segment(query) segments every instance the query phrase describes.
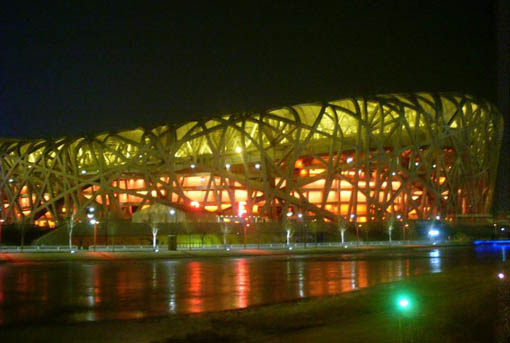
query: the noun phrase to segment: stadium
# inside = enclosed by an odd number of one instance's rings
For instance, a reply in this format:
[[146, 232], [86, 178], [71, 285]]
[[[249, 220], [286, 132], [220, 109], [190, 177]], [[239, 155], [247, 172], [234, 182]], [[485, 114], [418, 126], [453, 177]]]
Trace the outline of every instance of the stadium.
[[377, 95], [277, 108], [257, 113], [244, 113], [218, 116], [196, 121], [78, 137], [64, 137], [56, 139], [0, 139], [1, 181], [0, 185], [1, 219], [4, 224], [30, 224], [51, 229], [69, 221], [84, 222], [91, 207], [100, 221], [106, 218], [130, 221], [139, 213], [156, 205], [170, 209], [174, 222], [192, 218], [214, 222], [235, 222], [241, 217], [246, 223], [310, 220], [334, 223], [345, 221], [355, 223], [381, 222], [393, 217], [408, 221], [435, 218], [452, 222], [463, 217], [488, 215], [492, 203], [504, 120], [492, 103], [468, 95], [443, 93], [416, 93]]

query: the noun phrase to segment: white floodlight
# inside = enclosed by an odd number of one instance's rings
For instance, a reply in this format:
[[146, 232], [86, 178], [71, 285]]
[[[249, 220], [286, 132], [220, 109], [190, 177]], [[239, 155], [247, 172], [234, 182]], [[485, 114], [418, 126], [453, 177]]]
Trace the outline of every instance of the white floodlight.
[[428, 231], [428, 235], [432, 238], [439, 236], [439, 232], [440, 234], [439, 230], [435, 229], [431, 229]]

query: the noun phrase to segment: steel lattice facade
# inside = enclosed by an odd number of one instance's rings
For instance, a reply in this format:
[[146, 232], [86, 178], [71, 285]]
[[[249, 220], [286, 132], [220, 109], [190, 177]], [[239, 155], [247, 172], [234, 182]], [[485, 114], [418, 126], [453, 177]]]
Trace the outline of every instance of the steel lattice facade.
[[487, 214], [492, 203], [503, 124], [501, 116], [492, 104], [468, 95], [418, 93], [370, 96], [272, 109], [264, 112], [227, 115], [182, 124], [99, 134], [94, 136], [28, 140], [1, 139], [1, 219], [8, 223], [30, 223], [53, 227], [75, 213], [83, 219], [88, 206], [96, 206], [101, 217], [130, 218], [135, 210], [159, 202], [185, 211], [208, 212], [219, 214], [256, 216], [265, 220], [277, 220], [298, 215], [332, 221], [342, 218], [358, 222], [382, 221], [391, 213], [410, 219], [430, 218], [434, 216], [451, 219], [460, 214]]

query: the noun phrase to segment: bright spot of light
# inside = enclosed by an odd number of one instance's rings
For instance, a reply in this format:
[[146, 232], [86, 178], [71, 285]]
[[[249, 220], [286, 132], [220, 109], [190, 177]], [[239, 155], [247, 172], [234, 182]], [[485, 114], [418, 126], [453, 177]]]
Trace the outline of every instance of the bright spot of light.
[[192, 164], [189, 166], [193, 169], [197, 166], [194, 164]]
[[353, 158], [351, 157], [347, 157], [346, 161], [347, 163], [351, 163], [353, 160]]
[[255, 164], [255, 169], [258, 169], [256, 170], [260, 169], [261, 165], [258, 163]]
[[238, 146], [235, 148], [235, 150], [237, 153], [241, 153], [242, 152], [242, 148]]
[[409, 301], [405, 298], [398, 300], [398, 303], [400, 307], [405, 309], [406, 308], [409, 306]]
[[500, 279], [504, 279], [505, 277], [504, 273], [498, 273], [498, 278]]
[[439, 257], [440, 257], [440, 253], [438, 249], [436, 249], [434, 250], [430, 252], [429, 251], [429, 256], [432, 257], [436, 258]]
[[437, 237], [439, 234], [439, 230], [435, 229], [431, 229], [428, 231], [428, 235], [431, 237]]

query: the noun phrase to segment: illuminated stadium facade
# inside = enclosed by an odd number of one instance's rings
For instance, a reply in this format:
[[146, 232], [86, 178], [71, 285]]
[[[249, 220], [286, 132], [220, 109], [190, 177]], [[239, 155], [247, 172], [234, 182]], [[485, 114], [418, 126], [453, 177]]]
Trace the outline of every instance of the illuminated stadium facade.
[[212, 213], [228, 218], [243, 216], [265, 221], [316, 219], [335, 222], [341, 219], [358, 223], [383, 221], [391, 214], [410, 220], [437, 217], [453, 221], [460, 215], [487, 215], [492, 202], [503, 125], [501, 116], [491, 103], [466, 95], [417, 93], [370, 96], [272, 109], [264, 112], [227, 115], [181, 124], [98, 134], [94, 136], [27, 140], [1, 139], [0, 156], [2, 177], [0, 187], [1, 217], [5, 223], [31, 223], [44, 227], [53, 227], [69, 220], [71, 212], [80, 220], [85, 219], [88, 206], [94, 206], [102, 218], [130, 219], [135, 211], [159, 203], [187, 212]]

